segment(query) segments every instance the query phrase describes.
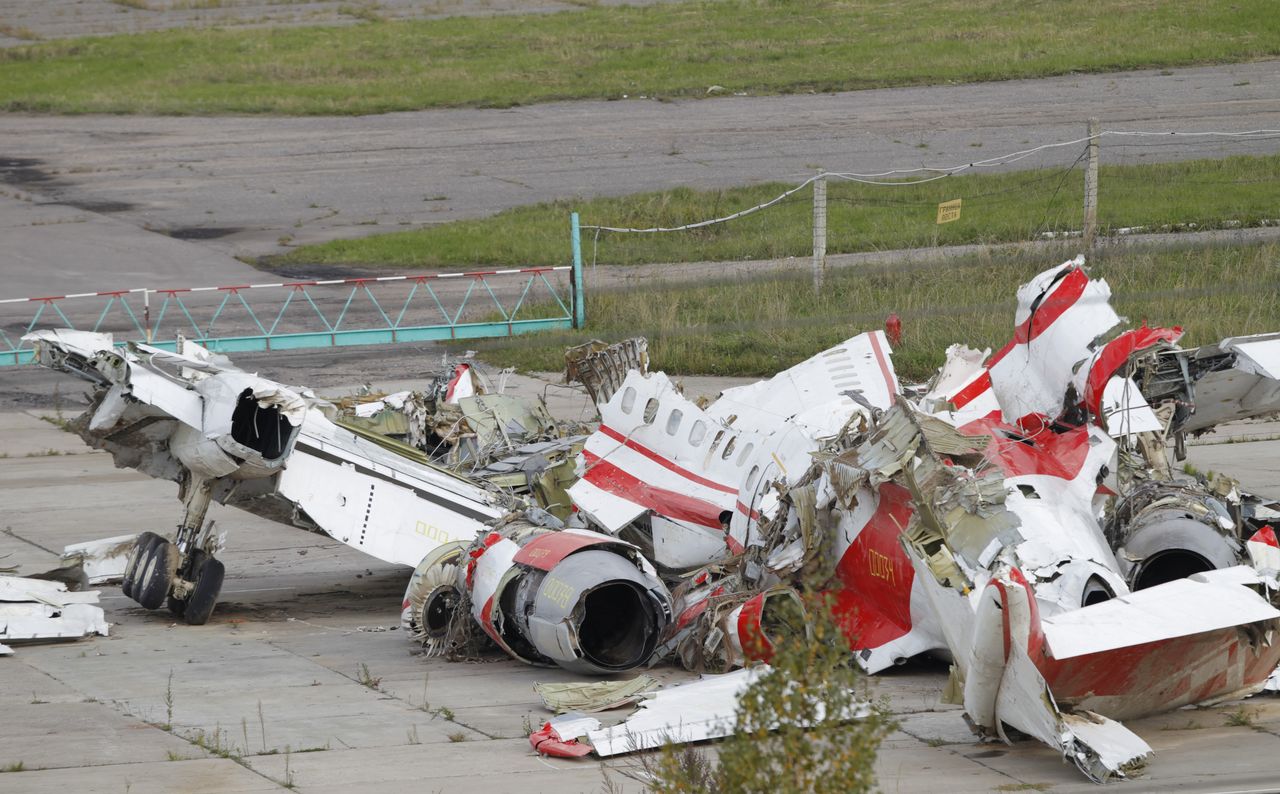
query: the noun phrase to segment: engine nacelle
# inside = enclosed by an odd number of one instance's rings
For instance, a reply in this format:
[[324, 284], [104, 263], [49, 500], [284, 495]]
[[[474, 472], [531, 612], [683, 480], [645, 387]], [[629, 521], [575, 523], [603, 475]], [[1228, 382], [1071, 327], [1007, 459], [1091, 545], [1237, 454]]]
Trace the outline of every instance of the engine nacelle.
[[1123, 574], [1134, 591], [1211, 570], [1230, 567], [1244, 562], [1244, 548], [1238, 539], [1235, 520], [1220, 500], [1196, 485], [1167, 483], [1159, 485], [1153, 484], [1136, 492], [1117, 508], [1115, 526], [1108, 532], [1118, 546], [1116, 556]]
[[665, 586], [637, 547], [607, 535], [575, 529], [556, 531], [516, 522], [477, 540], [471, 550], [472, 563], [459, 571], [462, 587], [470, 591], [472, 615], [489, 637], [512, 656], [532, 664], [553, 664], [578, 673], [609, 674], [633, 669], [648, 662], [671, 618], [671, 598]]

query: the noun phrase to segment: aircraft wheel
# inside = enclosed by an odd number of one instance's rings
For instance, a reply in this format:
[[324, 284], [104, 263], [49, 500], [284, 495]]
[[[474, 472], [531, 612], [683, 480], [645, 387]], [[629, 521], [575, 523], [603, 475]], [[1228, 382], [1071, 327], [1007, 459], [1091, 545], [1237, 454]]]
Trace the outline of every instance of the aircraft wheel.
[[[209, 555], [202, 549], [195, 549], [189, 554], [183, 565], [179, 568], [178, 577], [191, 581], [195, 580], [196, 573]], [[184, 618], [190, 590], [186, 596], [179, 598], [171, 591], [168, 597], [167, 605], [171, 613], [178, 618]]]
[[136, 576], [132, 597], [142, 606], [147, 609], [156, 609], [163, 605], [168, 594], [178, 565], [179, 554], [176, 546], [168, 541], [162, 540], [152, 546], [141, 564]]
[[155, 543], [164, 540], [161, 536], [153, 532], [147, 531], [139, 534], [136, 539], [127, 561], [121, 584], [122, 591], [127, 597], [132, 597], [136, 577], [150, 550]]
[[225, 576], [225, 566], [220, 560], [207, 555], [195, 569], [194, 587], [187, 598], [183, 618], [189, 625], [204, 625], [214, 610]]

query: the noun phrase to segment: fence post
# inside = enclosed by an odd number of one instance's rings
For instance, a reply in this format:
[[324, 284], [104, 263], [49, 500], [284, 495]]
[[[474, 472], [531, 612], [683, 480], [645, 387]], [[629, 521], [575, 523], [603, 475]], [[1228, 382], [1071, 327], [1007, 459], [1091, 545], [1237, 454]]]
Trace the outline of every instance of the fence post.
[[149, 344], [153, 343], [153, 333], [151, 323], [150, 311], [149, 288], [143, 288], [144, 310], [144, 329], [145, 341]]
[[825, 176], [820, 174], [813, 182], [813, 283], [815, 295], [821, 291], [825, 273], [825, 266], [827, 230], [827, 184]]
[[1083, 238], [1086, 250], [1092, 251], [1096, 243], [1097, 227], [1099, 140], [1099, 120], [1091, 117], [1088, 122], [1089, 141], [1087, 148], [1087, 163], [1085, 172]]
[[571, 240], [573, 263], [571, 287], [573, 302], [573, 327], [578, 330], [585, 326], [585, 309], [579, 215], [576, 211], [571, 213]]

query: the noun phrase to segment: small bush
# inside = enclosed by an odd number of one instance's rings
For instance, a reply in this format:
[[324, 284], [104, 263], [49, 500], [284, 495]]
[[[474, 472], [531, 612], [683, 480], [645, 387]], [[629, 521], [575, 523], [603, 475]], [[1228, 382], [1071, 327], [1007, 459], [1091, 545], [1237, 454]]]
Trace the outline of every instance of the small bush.
[[733, 735], [720, 744], [717, 761], [692, 748], [667, 745], [653, 766], [652, 790], [661, 794], [691, 794], [695, 792], [732, 792], [739, 794], [850, 794], [874, 789], [874, 763], [879, 743], [894, 725], [882, 705], [869, 702], [866, 686], [846, 639], [832, 615], [827, 595], [813, 594], [806, 597], [810, 634], [801, 633], [776, 640], [771, 672], [754, 682], [742, 695]]

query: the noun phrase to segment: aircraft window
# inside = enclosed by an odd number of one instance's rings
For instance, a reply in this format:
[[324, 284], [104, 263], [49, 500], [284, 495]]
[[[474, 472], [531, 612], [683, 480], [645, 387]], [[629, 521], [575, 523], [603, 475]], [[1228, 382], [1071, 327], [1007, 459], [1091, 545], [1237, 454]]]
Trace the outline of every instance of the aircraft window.
[[682, 411], [675, 409], [669, 414], [666, 426], [666, 431], [668, 435], [675, 436], [679, 429], [682, 419]]
[[750, 456], [754, 446], [752, 443], [748, 443], [742, 450], [737, 459], [736, 464], [741, 467]]
[[622, 412], [630, 414], [634, 407], [636, 398], [636, 390], [632, 387], [627, 387], [624, 391], [621, 406]]
[[643, 415], [643, 421], [645, 425], [650, 424], [655, 420], [659, 406], [659, 402], [657, 398], [650, 398], [646, 403]]
[[698, 420], [692, 425], [689, 436], [689, 443], [694, 446], [700, 445], [704, 439], [706, 434], [706, 424], [702, 420]]
[[729, 459], [735, 447], [736, 437], [730, 437], [721, 454], [723, 460], [727, 460]]
[[714, 437], [709, 450], [709, 454], [715, 451], [718, 447], [725, 434], [725, 430], [720, 430]]

